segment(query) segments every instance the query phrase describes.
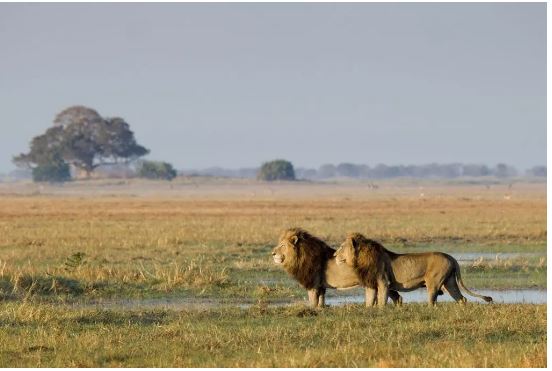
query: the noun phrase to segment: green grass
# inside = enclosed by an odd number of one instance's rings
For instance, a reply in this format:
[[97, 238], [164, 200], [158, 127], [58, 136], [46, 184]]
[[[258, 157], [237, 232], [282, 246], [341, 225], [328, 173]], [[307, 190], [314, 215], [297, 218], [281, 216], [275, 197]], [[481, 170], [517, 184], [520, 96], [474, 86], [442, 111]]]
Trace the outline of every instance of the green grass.
[[406, 305], [401, 308], [367, 309], [357, 305], [317, 310], [301, 306], [270, 308], [259, 305], [243, 310], [236, 308], [180, 312], [163, 310], [145, 311], [70, 310], [62, 307], [8, 303], [0, 305], [0, 323], [3, 329], [0, 350], [0, 366], [9, 367], [270, 367], [546, 367], [546, 305], [476, 305], [440, 304], [435, 308], [414, 304]]

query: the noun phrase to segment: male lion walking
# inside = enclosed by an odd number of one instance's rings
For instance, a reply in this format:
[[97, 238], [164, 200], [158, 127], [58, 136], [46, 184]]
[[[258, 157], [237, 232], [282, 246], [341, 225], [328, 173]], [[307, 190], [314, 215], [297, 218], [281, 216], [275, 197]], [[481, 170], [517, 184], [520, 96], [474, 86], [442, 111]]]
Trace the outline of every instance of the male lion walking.
[[459, 285], [470, 295], [491, 302], [493, 298], [474, 293], [465, 286], [461, 278], [460, 267], [457, 261], [450, 255], [438, 252], [415, 253], [399, 254], [390, 251], [376, 241], [369, 239], [358, 233], [353, 233], [348, 236], [335, 254], [337, 264], [346, 264], [354, 269], [366, 290], [366, 302], [374, 302], [377, 292], [377, 301], [380, 306], [385, 305], [389, 290], [404, 291], [411, 291], [423, 287], [427, 287], [429, 305], [433, 306], [442, 287], [459, 303], [467, 302], [460, 290]]

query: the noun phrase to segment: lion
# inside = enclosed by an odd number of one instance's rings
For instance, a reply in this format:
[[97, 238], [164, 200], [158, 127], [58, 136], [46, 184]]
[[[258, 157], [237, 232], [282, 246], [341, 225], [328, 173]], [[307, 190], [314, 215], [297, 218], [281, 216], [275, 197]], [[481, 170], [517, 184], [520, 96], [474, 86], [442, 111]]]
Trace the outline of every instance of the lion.
[[[314, 307], [325, 307], [325, 293], [327, 288], [340, 289], [348, 289], [360, 286], [360, 281], [352, 268], [345, 265], [338, 265], [334, 256], [335, 250], [329, 246], [323, 241], [300, 228], [289, 228], [282, 233], [277, 246], [273, 249], [272, 254], [274, 262], [281, 266], [307, 290], [310, 304]], [[396, 291], [392, 290], [387, 294], [397, 306], [403, 302], [401, 297]]]
[[492, 302], [492, 298], [488, 296], [483, 296], [469, 290], [462, 281], [458, 262], [450, 255], [439, 252], [397, 254], [388, 250], [378, 242], [367, 238], [357, 232], [349, 235], [334, 255], [338, 265], [348, 265], [354, 269], [366, 291], [366, 305], [372, 305], [377, 294], [378, 305], [385, 306], [389, 290], [408, 292], [422, 287], [427, 287], [428, 297], [428, 305], [433, 306], [436, 302], [437, 296], [443, 287], [450, 294], [455, 301], [462, 304], [466, 302], [466, 298], [462, 294], [458, 285], [462, 287], [469, 295], [480, 298], [487, 302]]

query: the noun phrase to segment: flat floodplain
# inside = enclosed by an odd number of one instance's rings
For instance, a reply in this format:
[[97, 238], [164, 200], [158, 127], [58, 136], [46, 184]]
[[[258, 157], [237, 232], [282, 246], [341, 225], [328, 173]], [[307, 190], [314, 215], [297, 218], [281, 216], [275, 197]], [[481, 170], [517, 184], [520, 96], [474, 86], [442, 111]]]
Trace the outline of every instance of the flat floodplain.
[[[479, 291], [515, 289], [546, 290], [546, 183], [492, 182], [487, 184], [422, 182], [261, 183], [251, 181], [189, 178], [166, 182], [124, 180], [73, 182], [61, 186], [24, 183], [0, 184], [0, 321], [8, 330], [0, 344], [0, 365], [5, 366], [309, 366], [544, 367], [546, 363], [546, 304], [476, 304], [478, 299], [467, 296], [470, 304], [465, 307], [443, 302], [435, 308], [407, 301], [403, 308], [367, 309], [358, 303], [316, 311], [305, 308], [306, 292], [271, 261], [270, 253], [284, 227], [301, 226], [337, 247], [348, 232], [360, 232], [383, 243], [389, 249], [400, 252], [442, 251], [454, 254], [474, 253], [462, 265], [463, 282]], [[124, 300], [133, 303], [177, 300], [183, 304], [179, 309], [136, 305], [107, 306]], [[351, 291], [342, 292], [330, 291], [329, 296], [350, 295]], [[186, 307], [188, 301], [212, 304]]]

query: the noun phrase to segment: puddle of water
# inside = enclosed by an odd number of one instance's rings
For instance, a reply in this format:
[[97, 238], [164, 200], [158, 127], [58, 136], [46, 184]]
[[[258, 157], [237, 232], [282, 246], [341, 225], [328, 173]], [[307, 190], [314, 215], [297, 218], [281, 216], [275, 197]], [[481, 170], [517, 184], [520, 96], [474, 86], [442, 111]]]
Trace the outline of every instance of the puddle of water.
[[448, 254], [454, 257], [460, 264], [473, 261], [482, 258], [486, 260], [505, 259], [523, 258], [540, 257], [540, 256], [544, 257], [547, 255], [540, 253], [525, 253], [521, 252], [511, 253], [478, 253], [480, 252], [473, 253], [452, 252], [448, 253]]
[[[532, 289], [508, 290], [494, 290], [478, 289], [477, 293], [492, 297], [494, 303], [511, 303], [542, 304], [547, 303], [547, 297], [546, 290]], [[326, 302], [331, 305], [339, 305], [355, 303], [364, 303], [364, 295], [351, 295], [345, 296], [326, 297]], [[423, 302], [427, 302], [427, 292], [424, 288], [409, 292], [400, 292], [404, 303]], [[439, 302], [453, 302], [452, 297], [445, 292], [444, 295], [440, 295], [437, 300]], [[473, 302], [486, 303], [482, 300], [463, 293], [469, 302]]]
[[[151, 310], [155, 309], [178, 310], [201, 310], [228, 307], [238, 307], [244, 309], [251, 307], [254, 303], [239, 301], [225, 301], [213, 299], [169, 298], [156, 298], [154, 299], [139, 299], [109, 300], [92, 303], [81, 303], [73, 304], [72, 307], [76, 309], [100, 309], [123, 310]], [[532, 289], [523, 289], [519, 290], [477, 290], [482, 294], [492, 296], [494, 303], [512, 303], [545, 304], [547, 300], [546, 290]], [[329, 305], [338, 306], [347, 304], [364, 303], [364, 296], [360, 294], [327, 296], [325, 302]], [[427, 295], [424, 289], [407, 292], [400, 292], [403, 297], [404, 303], [423, 303], [427, 302]], [[305, 301], [281, 301], [269, 303], [268, 307], [274, 307], [287, 306], [300, 303], [308, 303]], [[438, 297], [438, 302], [451, 302], [454, 300], [446, 293]], [[485, 304], [482, 300], [465, 295], [470, 302], [475, 302]]]

